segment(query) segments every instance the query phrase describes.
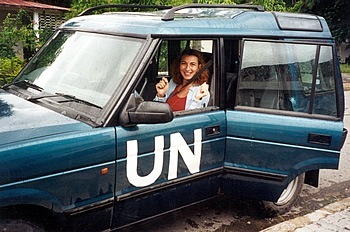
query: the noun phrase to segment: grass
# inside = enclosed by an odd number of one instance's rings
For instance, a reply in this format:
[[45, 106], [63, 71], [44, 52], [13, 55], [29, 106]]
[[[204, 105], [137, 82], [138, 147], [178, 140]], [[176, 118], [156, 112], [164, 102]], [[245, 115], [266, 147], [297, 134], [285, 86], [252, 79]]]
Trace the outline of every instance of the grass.
[[341, 73], [350, 73], [350, 65], [348, 64], [340, 64]]
[[[350, 84], [348, 76], [349, 76], [350, 72], [350, 65], [348, 64], [340, 64], [341, 73], [344, 74], [342, 75], [343, 79], [344, 91], [350, 91]], [[343, 75], [345, 74], [347, 74], [347, 75]], [[345, 78], [346, 77], [348, 78]]]

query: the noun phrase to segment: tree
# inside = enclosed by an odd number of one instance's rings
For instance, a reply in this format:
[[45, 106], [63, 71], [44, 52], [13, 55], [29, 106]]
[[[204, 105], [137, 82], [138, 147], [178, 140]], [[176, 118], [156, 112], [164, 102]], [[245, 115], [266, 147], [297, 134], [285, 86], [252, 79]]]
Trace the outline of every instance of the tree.
[[[17, 14], [14, 15], [9, 13], [3, 22], [2, 30], [0, 33], [0, 44], [5, 44], [11, 48], [18, 44], [20, 42], [24, 48], [32, 50], [37, 46], [35, 33], [33, 27], [32, 20], [30, 16], [27, 12], [23, 10], [19, 10]], [[27, 24], [23, 22], [31, 22]]]
[[63, 7], [70, 8], [72, 3], [72, 0], [35, 0], [35, 2], [39, 2], [40, 3], [52, 5], [59, 6]]
[[16, 15], [8, 14], [3, 23], [2, 29], [0, 32], [0, 78], [1, 84], [11, 81], [17, 74], [21, 69], [25, 61], [15, 55], [19, 51], [14, 51], [18, 44], [21, 44], [24, 50], [33, 51], [37, 49], [40, 45], [40, 41], [36, 35], [37, 31], [34, 31], [31, 17], [26, 11], [20, 10]]
[[336, 0], [332, 1], [326, 0], [302, 0], [301, 2], [299, 12], [309, 13], [316, 14], [324, 17], [326, 20], [334, 37], [336, 38], [337, 42], [345, 42], [349, 40], [350, 36], [350, 16], [349, 18], [350, 10], [349, 12], [350, 6], [350, 0]]
[[254, 4], [263, 6], [265, 10], [270, 11], [287, 11], [286, 4], [283, 0], [255, 0], [254, 3]]
[[[286, 11], [286, 3], [282, 0], [193, 0], [134, 0], [97, 0], [93, 1], [79, 0], [72, 0], [72, 4], [71, 7], [72, 11], [68, 15], [68, 19], [75, 16], [87, 8], [104, 4], [124, 4], [147, 5], [161, 5], [176, 6], [184, 4], [189, 4], [194, 2], [198, 3], [215, 4], [251, 4], [262, 5], [266, 10], [273, 11]], [[288, 0], [291, 1], [296, 1], [294, 0]]]

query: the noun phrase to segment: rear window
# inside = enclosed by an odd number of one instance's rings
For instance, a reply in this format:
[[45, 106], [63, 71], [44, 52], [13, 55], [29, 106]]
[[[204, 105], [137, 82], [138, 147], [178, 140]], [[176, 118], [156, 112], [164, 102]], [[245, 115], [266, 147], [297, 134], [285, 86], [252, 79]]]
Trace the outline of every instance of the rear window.
[[238, 105], [269, 109], [292, 111], [310, 114], [317, 114], [333, 116], [337, 116], [334, 67], [333, 62], [333, 50], [331, 46], [324, 44], [309, 44], [295, 43], [256, 41], [244, 41], [244, 47], [240, 75]]

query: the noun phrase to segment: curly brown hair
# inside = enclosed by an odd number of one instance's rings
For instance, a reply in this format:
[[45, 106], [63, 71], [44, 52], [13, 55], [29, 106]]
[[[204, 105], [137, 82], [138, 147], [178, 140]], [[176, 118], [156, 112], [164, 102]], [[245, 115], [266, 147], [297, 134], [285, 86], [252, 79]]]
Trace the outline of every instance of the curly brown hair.
[[[174, 83], [179, 84], [183, 83], [183, 78], [180, 72], [180, 68], [181, 58], [185, 55], [192, 55], [197, 57], [198, 58], [199, 68], [203, 67], [206, 63], [204, 58], [202, 54], [197, 50], [193, 49], [185, 49], [177, 59], [173, 62], [171, 72]], [[209, 75], [209, 71], [210, 70], [206, 69], [201, 74], [194, 82], [194, 84], [199, 85], [203, 84], [203, 83], [208, 81]]]

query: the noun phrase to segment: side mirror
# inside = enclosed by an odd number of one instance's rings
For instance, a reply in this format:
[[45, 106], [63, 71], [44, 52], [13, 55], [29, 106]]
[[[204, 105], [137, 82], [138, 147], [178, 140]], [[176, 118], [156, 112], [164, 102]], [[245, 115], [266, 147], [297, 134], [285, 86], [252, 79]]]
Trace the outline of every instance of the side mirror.
[[123, 110], [121, 114], [119, 119], [120, 125], [125, 127], [132, 126], [139, 124], [151, 124], [164, 123], [172, 121], [174, 116], [172, 111], [170, 107], [167, 103], [151, 101], [145, 101], [139, 96], [136, 97], [132, 94], [126, 106]]
[[173, 120], [173, 113], [170, 107], [167, 103], [149, 101], [145, 101], [140, 103], [134, 112], [129, 112], [129, 113], [130, 122], [136, 124], [140, 123], [147, 124], [164, 123], [169, 122]]

